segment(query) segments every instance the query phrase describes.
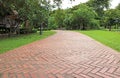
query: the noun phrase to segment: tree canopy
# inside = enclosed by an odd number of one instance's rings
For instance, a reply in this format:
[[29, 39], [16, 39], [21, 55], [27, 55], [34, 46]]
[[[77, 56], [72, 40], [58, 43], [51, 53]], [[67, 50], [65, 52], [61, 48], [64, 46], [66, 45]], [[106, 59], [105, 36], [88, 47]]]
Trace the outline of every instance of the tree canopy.
[[[89, 1], [85, 3], [81, 3], [78, 5], [71, 8], [62, 10], [62, 12], [57, 10], [52, 13], [52, 17], [55, 19], [54, 22], [57, 26], [55, 27], [59, 26], [57, 27], [61, 26], [66, 28], [67, 29], [83, 29], [81, 30], [90, 29], [98, 29], [102, 27], [109, 28], [110, 30], [111, 26], [118, 25], [119, 25], [119, 23], [120, 15], [119, 17], [120, 12], [120, 8], [119, 10], [120, 4], [114, 9], [111, 9], [109, 8], [111, 4], [110, 3], [111, 0], [89, 0]], [[59, 22], [63, 25], [61, 25], [56, 22]], [[62, 19], [64, 21], [59, 21]]]
[[[117, 24], [117, 25], [119, 24], [120, 16], [120, 4], [114, 9], [109, 9], [110, 3], [111, 0], [89, 0], [88, 2], [84, 3], [80, 3], [80, 4], [75, 6], [71, 8], [65, 9], [61, 9], [62, 0], [53, 0], [54, 4], [52, 6], [51, 1], [52, 0], [11, 0], [13, 1], [7, 0], [0, 0], [0, 17], [4, 17], [7, 15], [13, 14], [11, 13], [14, 11], [16, 11], [18, 14], [18, 18], [23, 21], [22, 22], [23, 27], [27, 27], [28, 23], [30, 28], [38, 28], [39, 26], [44, 24], [44, 28], [46, 27], [50, 29], [64, 28], [65, 29], [79, 29], [83, 30], [90, 29], [97, 29], [103, 26], [104, 27], [110, 27]], [[56, 10], [52, 10], [53, 6], [55, 7], [56, 5], [57, 9]], [[111, 19], [112, 21], [114, 23], [111, 23]], [[69, 1], [73, 1], [75, 0], [71, 0]]]

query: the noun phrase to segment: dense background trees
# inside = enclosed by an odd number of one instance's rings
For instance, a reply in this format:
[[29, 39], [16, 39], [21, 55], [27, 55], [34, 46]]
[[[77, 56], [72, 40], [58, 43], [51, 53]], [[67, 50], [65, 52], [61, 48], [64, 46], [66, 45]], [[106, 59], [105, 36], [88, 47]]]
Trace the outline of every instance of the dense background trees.
[[[88, 2], [79, 4], [80, 5], [75, 6], [71, 8], [65, 9], [61, 11], [60, 12], [60, 8], [54, 11], [55, 12], [50, 15], [51, 16], [55, 19], [54, 21], [54, 25], [58, 26], [59, 28], [60, 26], [65, 28], [66, 29], [78, 29], [82, 30], [91, 29], [98, 29], [103, 28], [101, 29], [105, 28], [110, 30], [113, 29], [119, 29], [120, 19], [120, 3], [115, 9], [111, 9], [109, 8], [111, 4], [110, 3], [111, 0], [89, 0]], [[61, 25], [56, 22], [59, 22], [59, 20], [61, 24]], [[61, 19], [64, 21], [60, 21]], [[59, 10], [59, 14], [58, 12]], [[59, 19], [56, 19], [57, 18]], [[50, 21], [49, 22], [50, 24]]]
[[[21, 23], [20, 24], [21, 28], [26, 29], [27, 29], [29, 33], [34, 27], [37, 28], [41, 25], [41, 23], [47, 23], [47, 21], [49, 14], [48, 16], [48, 11], [51, 7], [49, 0], [11, 0], [13, 1], [7, 0], [0, 0], [0, 13], [1, 19], [7, 17], [5, 16], [11, 15], [12, 12], [15, 11], [18, 13], [17, 18], [18, 19], [19, 19]], [[47, 24], [43, 24], [45, 25]]]
[[[73, 24], [73, 29], [81, 29], [81, 30], [92, 29], [92, 28], [96, 28], [97, 27], [97, 24], [95, 23], [95, 20], [97, 22], [97, 20], [95, 19], [97, 17], [97, 14], [93, 11], [91, 7], [88, 7], [87, 5], [84, 4], [80, 4], [81, 5], [75, 6], [79, 8], [73, 11], [73, 21], [72, 22], [75, 23]], [[95, 25], [96, 27], [94, 27]], [[94, 24], [96, 24], [94, 25]], [[94, 23], [94, 24], [93, 24]], [[76, 26], [76, 27], [75, 27]]]
[[[72, 29], [79, 29], [83, 30], [90, 29], [98, 29], [99, 27], [99, 20], [95, 18], [98, 18], [98, 14], [94, 11], [92, 7], [90, 7], [86, 4], [82, 3], [84, 4], [80, 4], [78, 5], [73, 7], [73, 8], [66, 9], [64, 10], [60, 9], [53, 11], [55, 12], [50, 15], [51, 16], [55, 18], [54, 23], [59, 27], [57, 28]], [[52, 20], [51, 23], [53, 23]], [[50, 21], [49, 22], [50, 24]]]
[[119, 5], [114, 9], [109, 9], [104, 11], [105, 15], [104, 13], [104, 17], [103, 17], [105, 22], [104, 23], [105, 28], [109, 28], [110, 32], [112, 28], [113, 29], [119, 29], [120, 25], [120, 10], [119, 7], [118, 9]]
[[[89, 0], [88, 2], [79, 4], [80, 5], [75, 6], [71, 8], [63, 9], [61, 9], [61, 6], [62, 0], [53, 0], [53, 2], [55, 3], [51, 4], [51, 2], [52, 0], [11, 0], [13, 1], [7, 0], [0, 0], [0, 19], [4, 18], [5, 16], [9, 15], [14, 11], [16, 11], [18, 13], [18, 17], [17, 17], [20, 21], [21, 22], [20, 24], [21, 28], [24, 28], [29, 30], [30, 32], [32, 29], [39, 28], [41, 24], [44, 27], [42, 28], [51, 29], [78, 29], [82, 30], [93, 29], [107, 28], [110, 30], [114, 28], [119, 29], [120, 19], [120, 4], [114, 9], [109, 9], [110, 4], [110, 0]], [[57, 7], [57, 8], [53, 10], [53, 8]], [[71, 0], [69, 1], [73, 1], [75, 0]]]

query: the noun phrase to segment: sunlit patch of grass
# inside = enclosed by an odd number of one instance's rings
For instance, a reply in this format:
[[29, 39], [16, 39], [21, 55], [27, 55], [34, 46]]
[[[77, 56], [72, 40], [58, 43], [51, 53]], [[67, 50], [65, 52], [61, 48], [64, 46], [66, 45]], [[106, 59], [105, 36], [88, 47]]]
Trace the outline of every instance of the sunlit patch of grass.
[[43, 35], [41, 35], [38, 33], [29, 34], [25, 35], [21, 35], [16, 37], [12, 37], [8, 38], [0, 39], [0, 53], [3, 53], [9, 50], [11, 50], [26, 44], [33, 42], [37, 40], [40, 40], [48, 37], [49, 36], [54, 34], [56, 32], [54, 31], [45, 31], [44, 30]]
[[87, 35], [100, 42], [116, 50], [120, 52], [120, 32], [114, 32], [108, 31], [96, 30], [92, 30], [90, 31], [77, 31], [79, 32]]

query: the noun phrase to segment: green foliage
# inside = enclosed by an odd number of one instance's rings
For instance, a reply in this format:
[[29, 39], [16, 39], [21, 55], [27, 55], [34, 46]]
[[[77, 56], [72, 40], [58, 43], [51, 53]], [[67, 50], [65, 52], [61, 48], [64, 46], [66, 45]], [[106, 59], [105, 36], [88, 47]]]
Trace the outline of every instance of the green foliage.
[[55, 21], [55, 18], [51, 16], [50, 18], [49, 16], [48, 25], [48, 29], [57, 29], [58, 28]]
[[66, 29], [72, 29], [72, 25], [73, 27], [72, 23], [73, 24], [72, 22], [73, 20], [72, 16], [73, 18], [73, 14], [69, 14], [66, 12], [65, 18], [63, 22], [64, 25]]
[[103, 21], [104, 22], [103, 20], [104, 16], [104, 10], [108, 10], [110, 5], [110, 1], [112, 0], [89, 0], [86, 4], [90, 7], [92, 7], [94, 11], [98, 14], [98, 18], [97, 18], [100, 22], [99, 21], [101, 27], [102, 26], [104, 25]]
[[[90, 28], [90, 29], [94, 29], [95, 27], [94, 28], [91, 25], [94, 25], [95, 26], [95, 25], [99, 25], [99, 23], [96, 22], [97, 20], [95, 19], [97, 17], [97, 14], [93, 11], [93, 9], [84, 4], [80, 4], [79, 6], [77, 6], [76, 10], [73, 9], [73, 15], [72, 15], [71, 24], [72, 24], [72, 29], [82, 29], [82, 30], [86, 30], [87, 29]], [[94, 24], [94, 23], [96, 23]], [[97, 28], [97, 27], [96, 28]]]
[[27, 44], [28, 44], [37, 40], [40, 40], [45, 38], [49, 36], [54, 34], [56, 32], [52, 31], [45, 31], [44, 30], [43, 35], [39, 35], [39, 33], [30, 34], [26, 35], [22, 35], [18, 37], [15, 37], [11, 38], [13, 37], [10, 38], [0, 39], [0, 53], [4, 53], [5, 52], [13, 49], [24, 45]]
[[72, 29], [79, 29], [83, 30], [90, 29], [98, 29], [99, 27], [99, 21], [95, 19], [98, 17], [96, 12], [90, 7], [85, 4], [80, 4], [72, 8], [64, 10], [60, 9], [53, 11], [50, 16], [49, 21], [49, 28], [57, 29], [55, 28], [59, 27], [57, 28], [63, 28], [71, 30]]
[[116, 9], [120, 10], [120, 2], [117, 7], [116, 8]]
[[60, 9], [56, 10], [55, 14], [55, 18], [56, 24], [58, 27], [59, 28], [63, 28], [64, 27], [63, 22], [65, 17], [65, 13], [64, 10]]
[[96, 13], [101, 17], [102, 17], [104, 13], [104, 9], [108, 9], [110, 5], [110, 0], [89, 0], [86, 4], [91, 7], [96, 11], [94, 12], [98, 12]]
[[[0, 15], [2, 15], [4, 17], [8, 15], [9, 12], [9, 14], [14, 10], [18, 12], [18, 17], [21, 21], [22, 19], [22, 22], [25, 22], [24, 25], [25, 23], [24, 27], [29, 28], [33, 28], [32, 26], [34, 25], [35, 26], [37, 25], [38, 26], [42, 23], [46, 22], [46, 21], [48, 18], [48, 9], [51, 7], [47, 4], [50, 4], [46, 1], [48, 0], [11, 0], [13, 1], [9, 0], [1, 0], [0, 4], [1, 4], [0, 6], [2, 6], [3, 10], [0, 10]], [[27, 25], [29, 26], [26, 26]]]
[[[110, 9], [106, 11], [105, 10], [104, 22], [105, 20], [104, 24], [105, 22], [106, 27], [110, 28], [108, 29], [111, 30], [111, 26], [115, 26], [113, 25], [119, 26], [120, 22], [120, 10], [116, 9]], [[117, 26], [117, 28], [118, 28], [118, 27]]]
[[54, 10], [56, 11], [51, 12], [50, 16], [48, 20], [48, 25], [50, 29], [54, 29], [66, 27], [64, 25], [65, 14], [65, 10], [59, 9], [58, 10]]
[[[41, 25], [43, 25], [43, 28], [47, 27], [50, 29], [64, 28], [69, 29], [80, 29], [84, 30], [89, 29], [96, 29], [100, 27], [98, 26], [102, 26], [111, 28], [111, 26], [115, 25], [119, 26], [120, 22], [120, 4], [113, 10], [109, 9], [110, 4], [110, 0], [89, 0], [88, 2], [84, 3], [82, 3], [74, 7], [68, 9], [62, 10], [64, 9], [60, 9], [61, 3], [62, 5], [62, 0], [53, 0], [55, 7], [56, 5], [58, 9], [53, 11], [52, 10], [53, 5], [49, 4], [51, 3], [51, 0], [11, 0], [13, 1], [7, 0], [0, 0], [0, 16], [3, 17], [6, 15], [11, 13], [13, 11], [11, 10], [16, 10], [18, 12], [18, 16], [21, 21], [22, 19], [22, 23], [20, 24], [24, 24], [23, 28], [24, 27], [28, 27], [26, 26], [25, 25], [29, 24], [28, 26], [29, 28], [33, 28], [33, 25], [36, 29], [37, 28]], [[75, 0], [71, 0], [69, 1], [73, 1]], [[114, 20], [114, 24], [113, 22]], [[119, 28], [118, 26], [117, 28]]]
[[100, 24], [99, 20], [93, 19], [92, 19], [89, 24], [89, 26], [90, 28], [88, 29], [100, 29]]
[[106, 11], [105, 12], [105, 16], [111, 18], [116, 19], [114, 18], [119, 18], [120, 16], [120, 10], [114, 9], [110, 9]]
[[95, 30], [93, 31], [80, 31], [80, 32], [89, 36], [98, 41], [99, 41], [104, 44], [120, 52], [120, 43], [119, 45], [120, 41], [119, 38], [120, 40], [120, 32], [116, 32], [104, 31], [99, 30]]

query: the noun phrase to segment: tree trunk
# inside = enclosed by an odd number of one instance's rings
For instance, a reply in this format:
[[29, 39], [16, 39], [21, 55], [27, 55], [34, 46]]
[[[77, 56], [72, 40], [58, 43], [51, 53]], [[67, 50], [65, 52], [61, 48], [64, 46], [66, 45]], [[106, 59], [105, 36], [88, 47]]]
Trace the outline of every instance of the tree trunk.
[[111, 24], [109, 27], [109, 31], [111, 31]]
[[85, 30], [86, 29], [84, 23], [83, 24], [83, 30]]
[[27, 19], [25, 22], [25, 27], [26, 33], [29, 33], [29, 30], [28, 32], [29, 28], [29, 21]]
[[8, 36], [11, 37], [12, 33], [12, 28], [11, 25], [9, 31]]

